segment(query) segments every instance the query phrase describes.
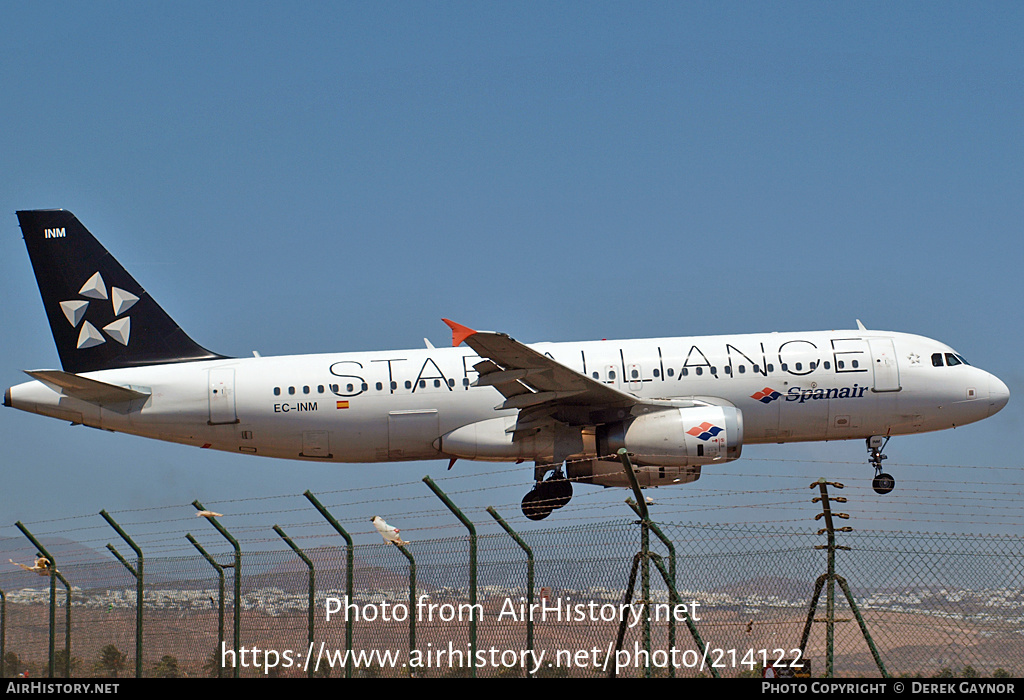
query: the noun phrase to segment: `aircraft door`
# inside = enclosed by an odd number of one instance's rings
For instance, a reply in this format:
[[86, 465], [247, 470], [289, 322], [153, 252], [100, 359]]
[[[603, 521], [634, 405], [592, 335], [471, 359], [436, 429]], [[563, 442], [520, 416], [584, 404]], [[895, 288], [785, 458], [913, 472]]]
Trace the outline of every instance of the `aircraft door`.
[[872, 363], [874, 374], [874, 384], [873, 391], [878, 392], [900, 391], [901, 388], [897, 360], [892, 338], [867, 338], [867, 340], [872, 358]]
[[209, 374], [208, 389], [209, 411], [209, 418], [208, 422], [210, 425], [238, 423], [235, 400], [234, 369], [210, 369]]

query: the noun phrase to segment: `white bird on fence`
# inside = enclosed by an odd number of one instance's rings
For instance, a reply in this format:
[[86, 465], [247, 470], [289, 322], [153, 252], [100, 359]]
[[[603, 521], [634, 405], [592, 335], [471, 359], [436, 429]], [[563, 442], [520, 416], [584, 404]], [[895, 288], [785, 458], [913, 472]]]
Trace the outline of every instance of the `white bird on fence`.
[[209, 518], [218, 517], [222, 517], [222, 514], [208, 510], [203, 510], [196, 513], [196, 517], [204, 517]]
[[396, 546], [403, 546], [410, 543], [402, 540], [399, 535], [400, 529], [391, 526], [378, 516], [373, 516], [372, 521], [373, 525], [381, 535], [385, 542], [393, 544]]
[[19, 567], [28, 572], [35, 573], [41, 576], [47, 576], [50, 572], [50, 563], [48, 559], [38, 554], [33, 566], [31, 567], [15, 562], [9, 558], [9, 562]]

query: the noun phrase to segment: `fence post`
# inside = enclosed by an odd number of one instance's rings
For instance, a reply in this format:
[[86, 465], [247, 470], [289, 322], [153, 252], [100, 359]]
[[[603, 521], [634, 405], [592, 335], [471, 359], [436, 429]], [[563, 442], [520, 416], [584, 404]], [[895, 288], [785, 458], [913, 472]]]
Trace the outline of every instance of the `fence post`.
[[[115, 557], [133, 576], [136, 580], [137, 584], [140, 579], [140, 574], [116, 549], [112, 544], [107, 543], [106, 547]], [[136, 629], [136, 649], [135, 678], [142, 678], [142, 662], [140, 637], [138, 623]], [[136, 612], [137, 623], [139, 612], [142, 606], [142, 602], [138, 597], [137, 591]]]
[[[353, 576], [354, 556], [354, 545], [351, 537], [333, 516], [314, 496], [308, 489], [303, 494], [336, 531], [345, 539], [347, 545], [346, 580], [347, 602], [351, 602], [354, 597], [354, 580]], [[354, 621], [351, 616], [346, 615], [346, 651], [351, 651], [353, 643], [353, 629]], [[347, 659], [345, 669], [346, 678], [352, 678], [352, 664], [351, 653], [346, 655]]]
[[[670, 591], [674, 591], [676, 586], [676, 552], [672, 542], [653, 522], [649, 522], [649, 527], [662, 542], [669, 551], [669, 567], [668, 574]], [[674, 614], [670, 614], [668, 622], [669, 648], [674, 650], [676, 641], [676, 622]], [[638, 516], [643, 517], [642, 512], [636, 502], [631, 498], [627, 498], [626, 502]], [[670, 679], [675, 677], [675, 667], [670, 662], [668, 671]]]
[[[273, 525], [274, 530], [302, 560], [307, 566], [309, 571], [308, 576], [308, 601], [307, 605], [308, 611], [307, 627], [308, 635], [307, 633], [309, 648], [311, 649], [314, 642], [315, 585], [315, 570], [312, 562], [283, 530], [278, 524]], [[307, 663], [307, 676], [312, 678], [315, 670], [315, 666], [311, 666]]]
[[[56, 601], [55, 597], [56, 589], [56, 574], [57, 570], [55, 560], [19, 520], [15, 525], [29, 540], [37, 549], [39, 553], [49, 561], [50, 577], [49, 633], [48, 664], [48, 678], [54, 678], [55, 634]], [[67, 649], [68, 656], [70, 660], [70, 649]]]
[[[532, 550], [526, 543], [519, 534], [515, 532], [497, 512], [493, 506], [488, 506], [487, 511], [510, 536], [524, 551], [527, 556], [527, 610], [532, 610], [534, 591], [535, 560]], [[531, 660], [533, 658], [534, 640], [534, 625], [532, 611], [527, 618], [527, 649], [530, 653]], [[528, 677], [533, 677], [533, 665], [528, 663], [526, 669]]]
[[[233, 547], [235, 552], [234, 563], [230, 566], [234, 567], [234, 576], [233, 633], [233, 647], [236, 654], [238, 654], [241, 646], [240, 641], [240, 620], [241, 600], [240, 583], [241, 553], [239, 544], [214, 517], [208, 517], [207, 519], [221, 535], [225, 537]], [[233, 677], [238, 679], [239, 675], [240, 662], [233, 663]], [[191, 503], [198, 511], [207, 510], [197, 499]]]
[[[620, 447], [618, 454], [637, 500], [633, 503], [628, 498], [626, 502], [641, 518], [641, 523], [654, 532], [669, 548], [671, 555], [670, 563], [671, 571], [666, 571], [661, 557], [648, 551], [639, 553], [635, 556], [631, 572], [628, 595], [631, 595], [639, 560], [643, 557], [654, 561], [669, 591], [670, 599], [678, 605], [683, 602], [676, 589], [675, 550], [670, 541], [650, 518], [648, 511], [626, 450]], [[686, 621], [690, 633], [703, 657], [706, 657], [706, 645], [696, 627], [691, 614], [687, 614]], [[624, 635], [625, 627], [621, 625], [616, 650], [620, 648]], [[713, 664], [708, 667], [712, 676], [716, 678], [721, 677], [717, 669]], [[650, 647], [648, 646], [648, 659], [650, 656]], [[610, 675], [614, 677], [614, 666]]]
[[224, 623], [225, 603], [225, 591], [224, 568], [215, 561], [190, 533], [186, 533], [186, 538], [215, 569], [218, 573], [219, 579], [218, 642], [217, 653], [217, 677], [222, 678], [223, 662]]
[[641, 551], [640, 555], [643, 616], [643, 625], [642, 629], [644, 648], [646, 652], [645, 677], [649, 678], [651, 674], [650, 658], [651, 652], [650, 599], [650, 521], [649, 514], [626, 449], [621, 447], [617, 452], [637, 501], [641, 527]]
[[144, 563], [143, 554], [141, 550], [105, 510], [101, 510], [100, 514], [135, 552], [137, 556], [137, 570], [130, 566], [109, 543], [107, 546], [128, 570], [132, 573], [136, 580], [136, 647], [135, 651], [136, 659], [136, 678], [142, 678], [143, 657], [144, 572]]
[[476, 678], [476, 669], [475, 665], [477, 642], [477, 623], [475, 611], [477, 602], [477, 533], [474, 525], [435, 483], [429, 476], [424, 476], [423, 481], [467, 528], [470, 539], [470, 604], [472, 612], [470, 619], [470, 678]]
[[0, 590], [0, 678], [5, 678], [5, 655], [6, 651], [5, 646], [5, 631], [7, 619], [6, 608], [6, 596], [3, 590]]
[[409, 649], [411, 655], [416, 646], [416, 620], [417, 616], [415, 613], [416, 591], [416, 563], [412, 554], [408, 551], [404, 545], [395, 545], [399, 550], [407, 559], [409, 563], [409, 608], [410, 612], [409, 635]]
[[[835, 550], [850, 550], [850, 548], [836, 544], [833, 516], [843, 519], [849, 519], [850, 515], [843, 513], [832, 513], [830, 506], [830, 500], [842, 503], [848, 502], [845, 497], [828, 497], [827, 484], [839, 489], [845, 488], [843, 484], [820, 478], [808, 488], [818, 488], [821, 495], [811, 500], [822, 503], [822, 513], [815, 516], [815, 520], [824, 518], [826, 527], [818, 531], [817, 535], [828, 534], [827, 545], [818, 545], [814, 548], [828, 550], [827, 565], [827, 573], [819, 577], [816, 582], [799, 648], [803, 659], [822, 587], [827, 583], [826, 621], [826, 670], [825, 677], [832, 678], [834, 673], [834, 582], [839, 582], [858, 623], [878, 668], [884, 678], [890, 677], [845, 579], [835, 572]], [[837, 529], [841, 532], [851, 532], [852, 528], [847, 526]]]

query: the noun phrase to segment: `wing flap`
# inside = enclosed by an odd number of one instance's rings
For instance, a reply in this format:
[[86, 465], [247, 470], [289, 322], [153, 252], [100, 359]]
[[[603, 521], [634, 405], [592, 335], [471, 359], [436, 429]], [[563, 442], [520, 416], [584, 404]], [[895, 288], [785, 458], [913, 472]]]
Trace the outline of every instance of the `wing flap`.
[[479, 374], [475, 386], [493, 386], [507, 399], [495, 409], [550, 409], [556, 420], [565, 420], [556, 414], [568, 417], [569, 422], [587, 422], [585, 415], [590, 411], [606, 411], [610, 409], [629, 409], [642, 402], [639, 398], [591, 378], [517, 341], [506, 334], [488, 331], [475, 331], [445, 318], [445, 322], [453, 331], [453, 344], [465, 343], [483, 359], [473, 367]]

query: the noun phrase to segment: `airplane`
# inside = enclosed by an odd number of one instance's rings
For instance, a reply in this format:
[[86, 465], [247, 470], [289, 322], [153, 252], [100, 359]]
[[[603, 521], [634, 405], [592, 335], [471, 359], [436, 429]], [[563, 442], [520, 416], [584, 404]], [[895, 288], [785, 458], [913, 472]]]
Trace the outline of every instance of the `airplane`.
[[1008, 387], [995, 376], [971, 365], [950, 346], [919, 335], [865, 329], [798, 332], [524, 344], [503, 333], [476, 330], [444, 318], [453, 335], [452, 347], [387, 351], [269, 357], [229, 357], [210, 352], [192, 340], [68, 210], [36, 210], [17, 213], [63, 369], [26, 370], [32, 381], [7, 388], [3, 405], [83, 425], [199, 447], [282, 459], [360, 463], [442, 459], [534, 463], [534, 486], [522, 500], [523, 515], [537, 521], [570, 502], [573, 482], [622, 487], [630, 485], [616, 453], [627, 450], [641, 487], [696, 482], [703, 467], [739, 459], [744, 444], [865, 439], [877, 493], [891, 493], [896, 480], [881, 469], [890, 437], [941, 430], [978, 421], [999, 412], [1009, 399]]

